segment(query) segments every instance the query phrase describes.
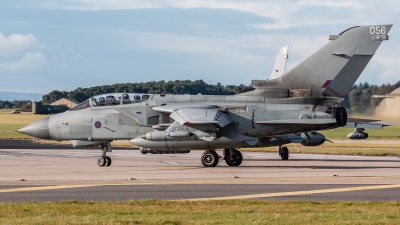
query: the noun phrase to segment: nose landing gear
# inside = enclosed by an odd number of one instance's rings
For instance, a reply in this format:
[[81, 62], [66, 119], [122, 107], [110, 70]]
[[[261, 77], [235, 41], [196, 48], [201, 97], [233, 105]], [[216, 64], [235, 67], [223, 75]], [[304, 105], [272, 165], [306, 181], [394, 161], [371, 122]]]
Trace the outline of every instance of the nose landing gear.
[[98, 158], [97, 162], [98, 166], [102, 167], [105, 166], [109, 167], [111, 165], [112, 161], [110, 157], [106, 156], [107, 151], [108, 152], [111, 152], [112, 150], [110, 142], [108, 142], [100, 145], [100, 148], [102, 152], [102, 156]]

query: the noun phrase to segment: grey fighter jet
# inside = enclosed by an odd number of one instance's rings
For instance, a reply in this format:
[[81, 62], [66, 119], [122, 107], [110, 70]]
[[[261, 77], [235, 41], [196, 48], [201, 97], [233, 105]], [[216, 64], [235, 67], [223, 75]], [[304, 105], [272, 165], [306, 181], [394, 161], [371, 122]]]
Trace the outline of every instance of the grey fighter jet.
[[282, 160], [289, 160], [289, 150], [282, 145], [292, 142], [315, 146], [324, 143], [325, 137], [316, 131], [348, 126], [353, 127], [357, 130], [352, 137], [365, 138], [364, 128], [382, 128], [383, 124], [377, 124], [370, 121], [352, 121], [347, 115], [346, 110], [337, 104], [342, 101], [375, 53], [382, 41], [388, 40], [388, 33], [393, 25], [372, 25], [351, 27], [337, 35], [328, 35], [329, 42], [303, 61], [284, 73], [279, 73], [286, 68], [281, 65], [272, 80], [252, 80], [255, 90], [235, 95], [225, 96], [195, 95], [149, 94], [133, 93], [105, 94], [91, 98], [71, 110], [42, 119], [22, 128], [18, 131], [38, 138], [56, 140], [71, 140], [74, 147], [100, 145], [103, 153], [97, 162], [99, 166], [111, 166], [111, 158], [105, 155], [111, 150], [110, 142], [114, 140], [129, 140], [133, 144], [146, 149], [174, 152], [185, 152], [196, 149], [205, 150], [201, 157], [201, 163], [207, 167], [215, 167], [219, 161], [219, 156], [214, 150], [223, 149], [223, 158], [229, 166], [240, 166], [243, 158], [238, 148], [254, 147], [279, 146], [279, 154]]

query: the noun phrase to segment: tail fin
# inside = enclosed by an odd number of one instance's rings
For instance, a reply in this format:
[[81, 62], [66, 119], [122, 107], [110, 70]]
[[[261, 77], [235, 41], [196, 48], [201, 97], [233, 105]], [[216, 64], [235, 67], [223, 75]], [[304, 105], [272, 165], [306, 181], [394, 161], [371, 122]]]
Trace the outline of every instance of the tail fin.
[[292, 90], [301, 89], [308, 89], [311, 93], [311, 97], [314, 98], [330, 96], [343, 97], [347, 94], [373, 56], [383, 40], [388, 40], [388, 33], [393, 25], [373, 25], [369, 26], [359, 26], [350, 28], [337, 35], [331, 35], [327, 38], [331, 41], [321, 48], [316, 52], [288, 71], [284, 75], [278, 79], [271, 80], [271, 82], [277, 82], [281, 84], [274, 87], [280, 86], [280, 88]]
[[276, 60], [271, 74], [270, 79], [274, 79], [279, 77], [285, 73], [286, 66], [286, 62], [288, 58], [288, 50], [289, 46], [285, 46], [281, 48], [278, 54], [277, 56], [276, 54]]

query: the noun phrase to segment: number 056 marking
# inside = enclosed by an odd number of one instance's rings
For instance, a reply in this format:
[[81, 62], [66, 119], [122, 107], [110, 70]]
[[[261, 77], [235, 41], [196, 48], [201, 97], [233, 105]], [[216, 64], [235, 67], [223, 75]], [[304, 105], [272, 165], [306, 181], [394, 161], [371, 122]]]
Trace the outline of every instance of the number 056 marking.
[[386, 27], [382, 26], [383, 27], [376, 26], [378, 27], [370, 27], [370, 34], [386, 34]]

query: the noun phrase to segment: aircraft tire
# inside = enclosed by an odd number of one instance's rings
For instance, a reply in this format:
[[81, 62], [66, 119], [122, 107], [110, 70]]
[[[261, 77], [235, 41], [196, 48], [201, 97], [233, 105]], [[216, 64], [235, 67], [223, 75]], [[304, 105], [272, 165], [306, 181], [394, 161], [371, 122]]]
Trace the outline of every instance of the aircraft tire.
[[289, 158], [289, 151], [287, 147], [282, 147], [281, 150], [280, 155], [282, 160], [288, 160]]
[[240, 151], [235, 150], [231, 160], [231, 156], [229, 155], [227, 155], [223, 158], [225, 158], [225, 163], [226, 161], [227, 165], [232, 166], [238, 166], [242, 163], [243, 159], [243, 157]]
[[201, 162], [204, 167], [213, 167], [217, 166], [217, 165], [219, 161], [219, 157], [217, 153], [213, 150], [208, 150], [204, 151], [201, 157]]
[[104, 157], [106, 158], [106, 162], [105, 166], [109, 167], [110, 166], [112, 162], [111, 158], [107, 156], [108, 157]]
[[102, 167], [106, 165], [106, 158], [104, 157], [99, 157], [97, 161], [98, 166]]
[[143, 154], [147, 154], [147, 149], [143, 148], [140, 148], [140, 152]]

